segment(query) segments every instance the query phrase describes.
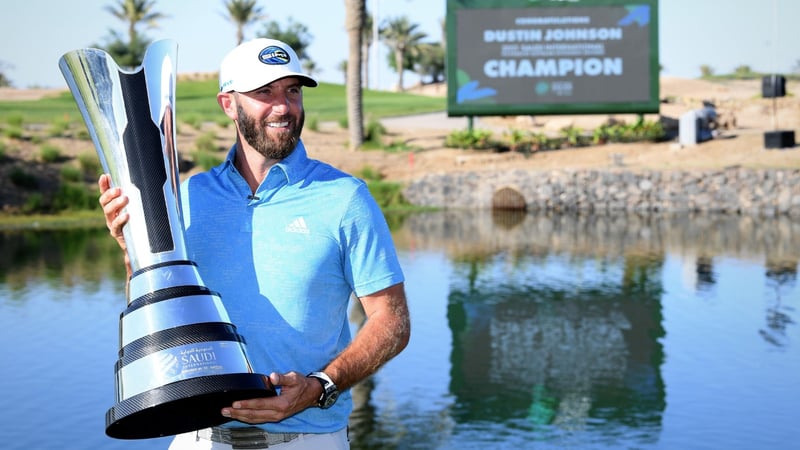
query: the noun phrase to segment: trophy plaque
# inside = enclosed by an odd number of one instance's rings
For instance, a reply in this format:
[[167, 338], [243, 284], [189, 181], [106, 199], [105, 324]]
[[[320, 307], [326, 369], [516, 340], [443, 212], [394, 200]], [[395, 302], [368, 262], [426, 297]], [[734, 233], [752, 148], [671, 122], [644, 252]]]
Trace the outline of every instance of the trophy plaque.
[[110, 175], [112, 186], [119, 186], [130, 201], [126, 208], [130, 219], [123, 229], [128, 255], [133, 272], [129, 282], [127, 305], [119, 316], [120, 348], [115, 366], [116, 403], [106, 412], [106, 434], [113, 438], [140, 439], [171, 435], [219, 425], [231, 420], [221, 415], [221, 409], [236, 400], [272, 396], [276, 393], [266, 377], [253, 371], [246, 353], [246, 342], [231, 322], [219, 295], [204, 285], [194, 262], [188, 260], [180, 204], [178, 157], [175, 142], [175, 97], [177, 44], [171, 40], [160, 40], [148, 46], [141, 66], [132, 71], [121, 70], [107, 52], [97, 49], [81, 49], [66, 53], [59, 61], [59, 67], [77, 103], [91, 136], [104, 171]]

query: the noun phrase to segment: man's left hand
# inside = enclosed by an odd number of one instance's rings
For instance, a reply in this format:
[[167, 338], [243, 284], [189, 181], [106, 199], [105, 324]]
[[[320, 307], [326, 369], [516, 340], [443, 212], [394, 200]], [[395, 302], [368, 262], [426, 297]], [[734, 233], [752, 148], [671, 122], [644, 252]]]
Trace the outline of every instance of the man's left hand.
[[279, 389], [279, 395], [270, 397], [235, 401], [231, 406], [222, 409], [222, 415], [239, 421], [254, 424], [270, 422], [278, 422], [303, 410], [317, 405], [317, 401], [322, 394], [322, 386], [317, 380], [295, 372], [284, 374], [271, 373], [269, 379], [272, 385]]

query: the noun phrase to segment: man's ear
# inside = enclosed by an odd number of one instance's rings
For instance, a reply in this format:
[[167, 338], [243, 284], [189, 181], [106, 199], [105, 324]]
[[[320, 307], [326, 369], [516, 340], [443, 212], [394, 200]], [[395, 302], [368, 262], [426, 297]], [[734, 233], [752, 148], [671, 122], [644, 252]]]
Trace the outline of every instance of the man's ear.
[[233, 92], [219, 92], [217, 95], [217, 101], [219, 105], [223, 111], [229, 118], [233, 120], [237, 120], [237, 115], [236, 100], [235, 96]]

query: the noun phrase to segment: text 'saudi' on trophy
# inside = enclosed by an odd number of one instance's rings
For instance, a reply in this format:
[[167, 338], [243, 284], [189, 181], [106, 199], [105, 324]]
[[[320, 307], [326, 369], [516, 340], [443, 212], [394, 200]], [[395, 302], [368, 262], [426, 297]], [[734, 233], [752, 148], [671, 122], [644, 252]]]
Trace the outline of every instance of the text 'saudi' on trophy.
[[267, 378], [253, 372], [247, 356], [245, 342], [231, 322], [218, 294], [204, 285], [194, 262], [188, 260], [180, 205], [178, 158], [175, 142], [175, 94], [177, 43], [162, 39], [148, 46], [141, 66], [133, 71], [122, 71], [109, 54], [99, 49], [80, 49], [65, 54], [59, 61], [59, 66], [86, 122], [104, 170], [129, 199], [127, 210], [130, 219], [123, 229], [132, 271], [126, 309], [120, 314], [120, 351], [115, 365], [116, 385], [116, 404], [106, 412], [106, 434], [114, 438], [137, 439], [171, 435], [221, 424], [229, 420], [221, 415], [221, 409], [236, 400], [276, 395]]

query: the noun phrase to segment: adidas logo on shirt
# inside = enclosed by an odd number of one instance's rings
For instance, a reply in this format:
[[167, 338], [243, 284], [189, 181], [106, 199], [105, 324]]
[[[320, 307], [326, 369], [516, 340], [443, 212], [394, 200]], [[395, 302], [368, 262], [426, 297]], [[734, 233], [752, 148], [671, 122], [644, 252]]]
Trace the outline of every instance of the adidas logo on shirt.
[[293, 221], [286, 226], [285, 231], [287, 232], [305, 234], [309, 234], [309, 230], [307, 226], [303, 217], [299, 217]]

